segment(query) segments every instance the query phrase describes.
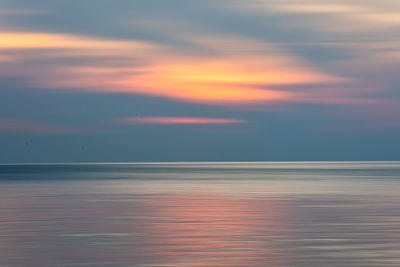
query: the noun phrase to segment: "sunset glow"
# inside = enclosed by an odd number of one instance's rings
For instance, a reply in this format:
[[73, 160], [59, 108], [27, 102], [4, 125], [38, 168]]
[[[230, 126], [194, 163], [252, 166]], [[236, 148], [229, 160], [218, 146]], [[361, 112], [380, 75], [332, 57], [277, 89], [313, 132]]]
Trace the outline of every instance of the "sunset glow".
[[[270, 87], [307, 84], [346, 83], [350, 79], [324, 73], [309, 66], [295, 57], [279, 53], [255, 56], [246, 52], [222, 51], [223, 47], [191, 38], [193, 42], [197, 42], [206, 48], [222, 54], [221, 56], [207, 57], [180, 55], [172, 50], [168, 57], [163, 52], [171, 49], [147, 42], [110, 40], [83, 36], [42, 33], [12, 33], [2, 32], [0, 42], [0, 50], [27, 50], [27, 54], [15, 55], [16, 64], [10, 65], [10, 74], [6, 72], [2, 75], [26, 77], [30, 84], [36, 87], [68, 89], [84, 91], [139, 94], [173, 99], [186, 102], [221, 104], [244, 104], [270, 102], [295, 102], [307, 96], [303, 93], [272, 89]], [[83, 65], [77, 65], [69, 63], [58, 65], [50, 64], [39, 69], [24, 63], [38, 60], [45, 61], [59, 60], [65, 61], [69, 58], [78, 58], [85, 54], [92, 59]], [[270, 45], [246, 40], [231, 38], [232, 42], [241, 42], [247, 46], [271, 48]], [[37, 49], [52, 49], [50, 53], [38, 56], [31, 51]], [[124, 65], [117, 66], [109, 63], [108, 57], [117, 57]], [[145, 63], [137, 66], [133, 64], [138, 60]], [[63, 52], [54, 52], [58, 50]]]
[[[296, 158], [320, 159], [318, 155], [333, 157], [339, 154], [354, 159], [366, 155], [381, 155], [397, 157], [399, 150], [389, 140], [396, 142], [400, 128], [400, 96], [399, 92], [400, 44], [400, 4], [394, 0], [369, 1], [353, 0], [257, 0], [113, 1], [56, 1], [0, 0], [0, 119], [0, 131], [5, 143], [20, 142], [13, 133], [39, 136], [51, 133], [54, 137], [69, 134], [76, 148], [89, 139], [101, 153], [90, 152], [97, 157], [109, 156], [108, 151], [122, 152], [136, 159], [147, 155], [150, 160], [166, 160], [170, 157], [185, 161], [190, 155], [197, 159], [228, 157], [239, 160], [254, 159]], [[337, 143], [343, 143], [343, 149], [339, 151]], [[137, 148], [144, 153], [133, 155]], [[46, 154], [55, 145], [48, 145]]]
[[400, 210], [395, 208], [400, 199], [400, 109], [400, 0], [33, 0], [0, 0], [0, 266], [112, 266], [311, 267], [400, 266]]

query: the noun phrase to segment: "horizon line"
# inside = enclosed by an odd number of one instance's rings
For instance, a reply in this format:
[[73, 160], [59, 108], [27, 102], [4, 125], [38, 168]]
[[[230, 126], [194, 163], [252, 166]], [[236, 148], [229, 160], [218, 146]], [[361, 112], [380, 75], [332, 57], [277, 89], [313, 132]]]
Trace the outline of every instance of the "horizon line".
[[100, 165], [104, 164], [115, 165], [127, 165], [129, 164], [136, 165], [145, 164], [143, 165], [160, 164], [169, 164], [173, 165], [184, 164], [213, 164], [236, 163], [361, 163], [365, 162], [372, 163], [400, 163], [400, 160], [342, 160], [338, 161], [332, 160], [333, 161], [325, 160], [312, 160], [308, 161], [300, 160], [295, 160], [291, 161], [156, 161], [152, 162], [150, 161], [146, 161], [142, 162], [138, 161], [128, 162], [130, 161], [118, 162], [110, 162], [106, 161], [102, 162], [9, 162], [11, 163], [4, 162], [0, 162], [0, 166], [11, 165]]

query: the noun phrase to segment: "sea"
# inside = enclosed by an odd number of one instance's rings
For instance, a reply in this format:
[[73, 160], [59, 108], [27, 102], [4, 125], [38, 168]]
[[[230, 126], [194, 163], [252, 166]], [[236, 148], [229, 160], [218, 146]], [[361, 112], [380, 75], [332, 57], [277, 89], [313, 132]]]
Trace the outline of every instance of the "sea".
[[347, 267], [354, 266], [365, 267], [400, 266], [400, 162], [192, 162], [184, 163], [13, 164], [0, 164], [0, 266], [212, 266]]

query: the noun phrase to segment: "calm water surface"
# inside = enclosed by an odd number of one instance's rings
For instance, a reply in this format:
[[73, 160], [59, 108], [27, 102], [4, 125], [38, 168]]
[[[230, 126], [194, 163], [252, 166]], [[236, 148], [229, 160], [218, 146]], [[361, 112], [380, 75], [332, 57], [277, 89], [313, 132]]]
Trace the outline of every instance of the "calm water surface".
[[0, 266], [301, 266], [400, 266], [400, 162], [303, 162], [291, 163], [280, 162], [276, 163], [197, 163], [107, 164], [43, 165], [0, 165]]

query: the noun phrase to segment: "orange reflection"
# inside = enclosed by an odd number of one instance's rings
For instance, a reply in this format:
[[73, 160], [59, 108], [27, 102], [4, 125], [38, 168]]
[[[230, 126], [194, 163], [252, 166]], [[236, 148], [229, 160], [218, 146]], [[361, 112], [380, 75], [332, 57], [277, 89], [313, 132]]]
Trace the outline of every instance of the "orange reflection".
[[[284, 224], [290, 215], [287, 205], [281, 201], [270, 199], [244, 199], [226, 195], [175, 195], [161, 195], [153, 196], [144, 203], [148, 208], [145, 213], [148, 213], [148, 219], [143, 222], [141, 231], [144, 235], [144, 249], [134, 252], [140, 254], [147, 254], [146, 247], [152, 247], [160, 259], [153, 259], [152, 263], [173, 264], [182, 264], [206, 266], [251, 266], [257, 263], [263, 263], [265, 267], [269, 264], [282, 264], [287, 254], [281, 241], [288, 236], [292, 229]], [[137, 224], [131, 226], [137, 229]]]

